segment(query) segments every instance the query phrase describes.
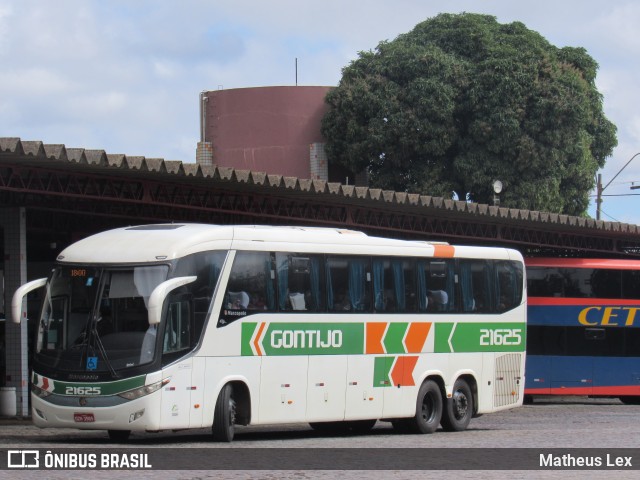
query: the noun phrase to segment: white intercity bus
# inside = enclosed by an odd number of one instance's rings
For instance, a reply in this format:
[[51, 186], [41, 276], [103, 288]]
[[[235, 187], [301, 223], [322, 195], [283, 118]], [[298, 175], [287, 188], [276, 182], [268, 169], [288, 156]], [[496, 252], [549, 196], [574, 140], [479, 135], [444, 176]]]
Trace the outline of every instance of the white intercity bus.
[[403, 432], [432, 433], [440, 426], [447, 431], [464, 430], [473, 416], [519, 406], [523, 399], [526, 332], [526, 284], [522, 257], [516, 250], [377, 238], [355, 231], [333, 228], [164, 224], [121, 228], [93, 235], [69, 246], [59, 255], [49, 277], [29, 282], [16, 291], [12, 304], [13, 321], [24, 319], [25, 295], [44, 286], [44, 301], [37, 323], [31, 387], [32, 419], [36, 426], [107, 430], [112, 440], [125, 441], [132, 432], [211, 427], [214, 439], [231, 442], [237, 426], [304, 422], [319, 430], [366, 431], [381, 419]]

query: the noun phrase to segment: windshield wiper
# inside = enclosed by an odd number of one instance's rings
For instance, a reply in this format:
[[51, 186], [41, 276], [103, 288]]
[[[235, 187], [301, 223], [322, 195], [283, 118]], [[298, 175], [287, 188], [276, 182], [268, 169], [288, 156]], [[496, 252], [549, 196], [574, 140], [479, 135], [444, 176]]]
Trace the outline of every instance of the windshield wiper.
[[111, 362], [108, 357], [106, 350], [102, 343], [99, 333], [97, 331], [97, 327], [94, 327], [94, 332], [93, 332], [96, 345], [103, 358], [103, 359], [107, 366], [113, 378], [118, 378], [120, 377], [114, 368]]

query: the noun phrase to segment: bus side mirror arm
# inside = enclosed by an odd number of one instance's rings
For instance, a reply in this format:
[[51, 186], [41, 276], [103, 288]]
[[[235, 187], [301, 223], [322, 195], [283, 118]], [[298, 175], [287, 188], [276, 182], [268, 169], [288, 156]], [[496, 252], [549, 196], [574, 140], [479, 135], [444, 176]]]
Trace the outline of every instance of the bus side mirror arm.
[[26, 283], [18, 288], [13, 295], [11, 303], [12, 322], [19, 324], [21, 321], [23, 312], [22, 307], [23, 301], [27, 294], [32, 291], [42, 287], [46, 284], [48, 278], [43, 278]]
[[186, 284], [191, 283], [197, 279], [197, 276], [189, 276], [185, 277], [179, 277], [170, 279], [157, 286], [152, 292], [149, 298], [148, 305], [148, 323], [151, 325], [157, 325], [161, 322], [162, 307], [164, 300], [171, 291]]

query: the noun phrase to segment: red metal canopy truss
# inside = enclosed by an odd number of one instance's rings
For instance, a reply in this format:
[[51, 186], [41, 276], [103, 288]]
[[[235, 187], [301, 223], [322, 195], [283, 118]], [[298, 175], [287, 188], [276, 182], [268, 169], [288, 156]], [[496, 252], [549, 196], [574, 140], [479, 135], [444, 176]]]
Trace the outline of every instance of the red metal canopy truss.
[[569, 227], [548, 222], [506, 220], [498, 216], [476, 215], [443, 208], [391, 204], [375, 200], [246, 183], [238, 181], [143, 173], [130, 169], [91, 169], [75, 164], [66, 164], [64, 168], [45, 167], [21, 162], [9, 163], [5, 161], [0, 166], [0, 199], [5, 206], [22, 206], [28, 209], [28, 228], [36, 230], [60, 229], [83, 232], [105, 228], [118, 224], [159, 222], [249, 223], [294, 224], [349, 227], [380, 235], [429, 240], [442, 240], [458, 243], [496, 244], [512, 246], [523, 251], [554, 251], [559, 254], [624, 255], [640, 256], [640, 235], [626, 235], [610, 230]]

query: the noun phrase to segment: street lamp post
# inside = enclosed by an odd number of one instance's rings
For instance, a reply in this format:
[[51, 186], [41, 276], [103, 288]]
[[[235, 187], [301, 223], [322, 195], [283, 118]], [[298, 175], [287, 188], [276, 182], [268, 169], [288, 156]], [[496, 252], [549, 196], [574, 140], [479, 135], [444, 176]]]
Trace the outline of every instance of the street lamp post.
[[503, 189], [503, 185], [501, 181], [499, 180], [495, 180], [492, 185], [492, 187], [494, 191], [494, 195], [493, 202], [494, 206], [499, 206], [500, 204], [500, 200], [499, 195]]
[[615, 179], [631, 162], [636, 156], [640, 155], [640, 151], [631, 157], [631, 158], [616, 174], [603, 188], [602, 183], [602, 175], [600, 174], [597, 175], [596, 191], [596, 219], [600, 221], [601, 213], [602, 195], [604, 191]]

